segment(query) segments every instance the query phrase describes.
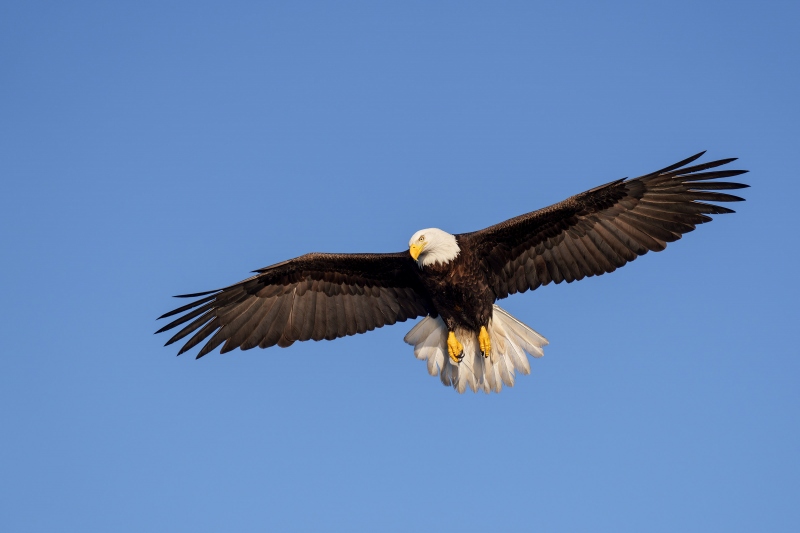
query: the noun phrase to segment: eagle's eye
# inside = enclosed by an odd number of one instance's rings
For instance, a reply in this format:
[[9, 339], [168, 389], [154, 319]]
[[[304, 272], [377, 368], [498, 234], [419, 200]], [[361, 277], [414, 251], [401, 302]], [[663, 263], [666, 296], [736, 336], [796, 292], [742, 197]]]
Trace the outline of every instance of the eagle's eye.
[[420, 236], [418, 240], [420, 241], [424, 241], [425, 238], [424, 235], [422, 236]]

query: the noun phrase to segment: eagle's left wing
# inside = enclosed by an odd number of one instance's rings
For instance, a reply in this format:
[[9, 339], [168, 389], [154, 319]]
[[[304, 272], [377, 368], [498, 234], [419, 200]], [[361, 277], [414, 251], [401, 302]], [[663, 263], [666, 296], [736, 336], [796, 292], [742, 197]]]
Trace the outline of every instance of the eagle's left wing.
[[517, 217], [479, 231], [458, 236], [479, 253], [489, 274], [489, 283], [498, 299], [551, 283], [569, 282], [613, 271], [649, 251], [659, 251], [700, 224], [710, 221], [709, 214], [733, 213], [730, 209], [705, 202], [743, 201], [740, 197], [713, 191], [746, 188], [745, 184], [710, 181], [739, 175], [748, 172], [743, 170], [710, 170], [736, 160], [727, 159], [686, 167], [701, 156], [701, 153], [658, 171], [633, 179], [620, 179], [569, 198], [555, 205]]

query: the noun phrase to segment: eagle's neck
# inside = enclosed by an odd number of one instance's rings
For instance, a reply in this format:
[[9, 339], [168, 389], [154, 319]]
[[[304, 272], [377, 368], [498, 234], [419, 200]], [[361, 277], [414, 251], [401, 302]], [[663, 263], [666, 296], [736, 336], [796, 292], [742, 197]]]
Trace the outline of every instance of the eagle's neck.
[[429, 242], [418, 258], [417, 262], [420, 268], [432, 265], [441, 264], [447, 264], [454, 260], [460, 253], [460, 248], [455, 236], [440, 230], [432, 235], [428, 233]]

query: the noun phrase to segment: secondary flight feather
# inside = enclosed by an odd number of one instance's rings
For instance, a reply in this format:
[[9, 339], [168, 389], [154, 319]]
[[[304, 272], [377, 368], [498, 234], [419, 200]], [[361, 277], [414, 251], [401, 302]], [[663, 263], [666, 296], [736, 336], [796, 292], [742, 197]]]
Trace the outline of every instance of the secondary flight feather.
[[551, 283], [569, 282], [613, 271], [649, 251], [660, 251], [715, 215], [734, 212], [713, 202], [736, 202], [744, 199], [721, 191], [749, 187], [745, 184], [716, 181], [748, 172], [744, 170], [719, 169], [736, 159], [725, 159], [689, 166], [702, 156], [703, 152], [662, 169], [634, 179], [619, 179], [554, 204], [476, 232], [452, 235], [437, 228], [420, 230], [411, 237], [407, 251], [377, 254], [345, 254], [311, 253], [255, 271], [255, 275], [223, 289], [178, 296], [197, 299], [158, 318], [176, 317], [156, 333], [179, 328], [166, 345], [185, 340], [179, 355], [201, 344], [197, 359], [221, 346], [220, 353], [239, 349], [287, 347], [297, 341], [333, 339], [420, 317], [424, 317], [405, 337], [419, 359], [426, 360], [429, 373], [461, 393], [467, 389], [499, 392], [503, 385], [513, 386], [516, 373], [530, 373], [529, 356], [540, 357], [548, 340], [494, 304], [497, 300]]

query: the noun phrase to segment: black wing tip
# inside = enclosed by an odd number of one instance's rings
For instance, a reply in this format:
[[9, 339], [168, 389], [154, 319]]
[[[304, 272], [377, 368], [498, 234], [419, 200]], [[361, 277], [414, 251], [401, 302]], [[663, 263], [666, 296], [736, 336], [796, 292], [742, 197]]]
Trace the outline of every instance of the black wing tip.
[[[164, 347], [169, 346], [176, 342], [180, 338], [176, 338], [176, 335], [173, 335], [170, 339], [165, 342]], [[155, 333], [159, 333], [171, 328], [172, 327], [168, 325], [163, 328], [157, 332]], [[178, 355], [180, 355], [184, 351], [180, 351]]]
[[707, 150], [703, 150], [683, 160], [682, 163], [687, 164], [696, 160], [700, 158], [707, 153]]
[[[154, 334], [159, 334], [169, 330], [170, 329], [172, 329], [172, 324], [167, 324], [155, 332]], [[163, 318], [163, 316], [156, 319], [158, 320], [162, 318]], [[168, 343], [164, 345], [167, 346], [165, 345], [170, 344]]]
[[710, 215], [730, 214], [735, 212], [733, 209], [723, 206], [702, 201], [696, 201], [695, 204], [700, 205], [709, 210], [707, 211], [703, 211], [703, 214]]
[[214, 299], [216, 294], [221, 293], [221, 289], [213, 291], [209, 291], [192, 295], [180, 295], [174, 297], [182, 297], [205, 296], [205, 298], [195, 301], [172, 310], [158, 317], [156, 320], [158, 320], [176, 315], [203, 304]]
[[216, 346], [210, 349], [208, 343], [206, 343], [201, 349], [198, 353], [195, 358], [195, 360], [197, 360], [201, 358], [210, 353], [216, 349]]
[[680, 162], [680, 166], [684, 166], [700, 158], [706, 154], [708, 150], [703, 150], [691, 156]]
[[[703, 165], [709, 165], [709, 168], [714, 168], [724, 166], [734, 162], [738, 160], [738, 157], [733, 157], [731, 158], [725, 158], [708, 162]], [[742, 172], [747, 172], [746, 170]]]
[[721, 171], [726, 173], [725, 177], [727, 178], [742, 175], [750, 172], [749, 170], [743, 169], [733, 169], [729, 170]]
[[178, 308], [165, 313], [157, 318], [156, 320], [159, 320], [170, 317], [183, 312], [188, 309], [180, 308]]
[[187, 294], [175, 295], [172, 297], [179, 298], [191, 298], [209, 295], [209, 294], [213, 294], [221, 291], [223, 289], [214, 289], [216, 290], [212, 290], [203, 292]]
[[[655, 174], [665, 173], [675, 171], [684, 167], [697, 160], [707, 153], [707, 149], [700, 152], [674, 164], [658, 171]], [[725, 158], [701, 164], [697, 167], [693, 167], [690, 169], [684, 169], [690, 172], [697, 171], [702, 169], [713, 168], [729, 164], [740, 159], [737, 157], [730, 158]], [[749, 171], [739, 171], [737, 172], [744, 173]]]
[[[692, 157], [675, 164], [650, 175], [651, 176], [668, 176], [675, 179], [701, 183], [722, 178], [728, 178], [745, 174], [750, 170], [742, 169], [721, 169], [717, 168], [738, 160], [738, 158], [729, 158], [721, 159], [689, 166], [686, 165], [695, 161], [698, 156], [692, 156]], [[712, 169], [718, 169], [709, 172], [708, 171]]]
[[706, 153], [706, 149], [696, 154], [678, 162], [663, 168], [652, 173], [647, 176], [655, 176], [668, 173], [676, 170], [682, 168], [698, 159]]

